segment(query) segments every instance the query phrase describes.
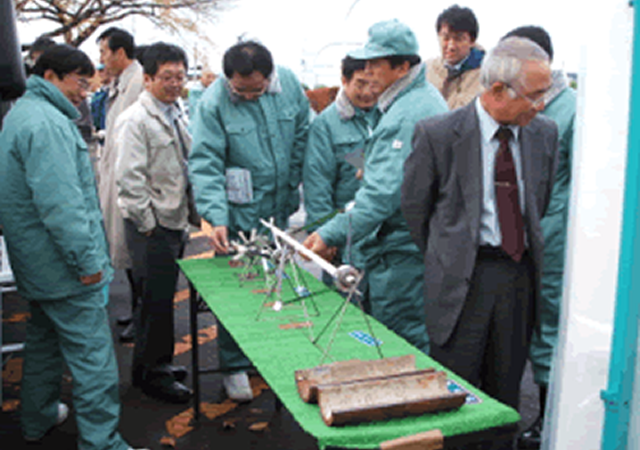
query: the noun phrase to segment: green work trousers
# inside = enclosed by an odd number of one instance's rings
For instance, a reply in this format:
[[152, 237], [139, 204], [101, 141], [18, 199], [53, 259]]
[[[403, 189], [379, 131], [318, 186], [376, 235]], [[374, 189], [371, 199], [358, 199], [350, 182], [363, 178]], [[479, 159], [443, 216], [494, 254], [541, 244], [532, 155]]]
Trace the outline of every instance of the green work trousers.
[[229, 372], [233, 372], [247, 370], [252, 366], [251, 362], [237, 344], [225, 327], [218, 321], [218, 341], [219, 363], [221, 369]]
[[426, 354], [429, 353], [429, 339], [425, 322], [423, 293], [424, 273], [424, 265], [422, 257], [416, 253], [391, 252], [383, 254], [371, 264], [368, 273], [368, 296], [371, 315], [378, 321]]
[[543, 273], [541, 293], [541, 299], [540, 326], [534, 330], [530, 347], [530, 357], [534, 374], [534, 380], [537, 385], [548, 386], [552, 360], [554, 351], [558, 338], [559, 314], [563, 285], [563, 275], [561, 271], [557, 273]]
[[79, 434], [78, 445], [79, 450], [128, 450], [129, 446], [117, 431], [120, 412], [118, 369], [104, 299], [104, 290], [96, 291], [57, 300], [29, 301], [31, 317], [27, 325], [27, 334], [24, 352], [23, 376], [21, 389], [22, 409], [21, 421], [24, 436], [31, 438], [40, 438], [56, 424], [64, 362], [69, 367], [73, 380], [73, 406], [75, 410]]

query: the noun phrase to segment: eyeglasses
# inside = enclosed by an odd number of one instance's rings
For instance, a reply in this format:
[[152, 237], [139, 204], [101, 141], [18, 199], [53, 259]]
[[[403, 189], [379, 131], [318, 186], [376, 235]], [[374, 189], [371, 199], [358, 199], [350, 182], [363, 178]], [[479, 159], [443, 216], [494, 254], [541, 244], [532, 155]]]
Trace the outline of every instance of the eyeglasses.
[[69, 75], [70, 78], [71, 76], [82, 90], [87, 91], [90, 89], [90, 85], [89, 81], [85, 78], [81, 77], [74, 73]]
[[541, 92], [538, 92], [532, 95], [524, 95], [518, 90], [511, 86], [508, 86], [508, 89], [516, 95], [523, 98], [529, 102], [535, 108], [539, 108], [547, 104], [550, 99], [550, 89], [547, 89]]
[[236, 88], [230, 81], [228, 84], [231, 91], [234, 94], [244, 98], [258, 98], [266, 92], [268, 85], [268, 80], [265, 80], [261, 87], [257, 88], [247, 88], [245, 87], [241, 88]]
[[156, 76], [162, 83], [168, 84], [172, 82], [173, 81], [179, 84], [183, 84], [184, 83], [186, 78], [184, 74], [179, 74], [175, 75], [169, 74], [165, 74]]

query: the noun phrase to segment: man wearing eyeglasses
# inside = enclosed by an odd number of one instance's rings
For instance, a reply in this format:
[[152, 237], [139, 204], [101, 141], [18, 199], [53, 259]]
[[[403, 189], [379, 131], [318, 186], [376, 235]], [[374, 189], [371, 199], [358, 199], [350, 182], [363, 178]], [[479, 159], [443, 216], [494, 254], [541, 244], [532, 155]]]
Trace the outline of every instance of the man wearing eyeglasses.
[[[541, 224], [545, 243], [542, 278], [540, 327], [535, 329], [531, 344], [529, 357], [532, 363], [534, 382], [539, 386], [539, 416], [519, 437], [517, 446], [521, 449], [540, 449], [548, 388], [550, 380], [552, 358], [558, 337], [558, 327], [562, 297], [569, 202], [571, 187], [571, 165], [574, 141], [574, 124], [576, 113], [576, 92], [568, 84], [564, 71], [554, 70], [552, 74], [552, 86], [545, 98], [545, 105], [542, 114], [556, 121], [559, 131], [559, 149], [558, 166], [550, 204]], [[551, 60], [553, 56], [553, 48], [550, 35], [543, 28], [536, 26], [523, 26], [510, 31], [505, 37], [515, 36], [530, 39], [544, 49]]]
[[86, 53], [66, 45], [55, 45], [45, 49], [34, 66], [33, 74], [27, 81], [27, 90], [7, 115], [0, 137], [0, 214], [18, 292], [29, 304], [30, 319], [27, 324], [21, 391], [21, 419], [23, 436], [27, 442], [41, 442], [50, 429], [64, 422], [70, 409], [60, 401], [63, 368], [67, 366], [71, 371], [79, 448], [132, 450], [117, 431], [120, 413], [118, 370], [106, 308], [106, 288], [113, 277], [92, 168], [86, 144], [73, 121], [80, 115], [76, 108], [87, 98], [88, 79], [94, 74], [94, 68]]
[[179, 271], [176, 261], [183, 253], [190, 216], [189, 187], [187, 172], [187, 159], [191, 143], [186, 121], [178, 103], [186, 77], [187, 57], [180, 47], [160, 42], [149, 46], [144, 52], [143, 65], [146, 89], [134, 104], [119, 117], [115, 130], [117, 159], [115, 171], [118, 190], [118, 204], [124, 218], [125, 236], [133, 263], [133, 276], [138, 279], [145, 279], [142, 290], [140, 310], [136, 317], [136, 333], [132, 371], [132, 384], [150, 396], [168, 402], [181, 403], [189, 400], [191, 392], [182, 382], [186, 376], [186, 368], [172, 365], [174, 349], [174, 319], [173, 300]]
[[[274, 219], [277, 227], [286, 228], [289, 216], [298, 209], [300, 198], [298, 189], [300, 182], [306, 144], [309, 115], [309, 103], [298, 80], [289, 69], [274, 66], [269, 50], [257, 42], [248, 41], [239, 43], [228, 49], [223, 58], [224, 78], [220, 78], [203, 93], [192, 128], [194, 142], [189, 164], [197, 209], [203, 220], [203, 230], [207, 233], [216, 253], [226, 254], [229, 250], [229, 239], [237, 239], [237, 232], [250, 233], [252, 229], [261, 229], [259, 219]], [[223, 383], [229, 398], [240, 401], [250, 401], [253, 396], [245, 369], [251, 364], [223, 326], [219, 326], [219, 356], [221, 365], [231, 373], [223, 378]]]
[[478, 22], [472, 10], [468, 8], [453, 5], [442, 12], [438, 17], [436, 23], [436, 29], [441, 50], [441, 56], [427, 61], [427, 78], [442, 94], [451, 110], [464, 106], [469, 103], [481, 92], [480, 75], [480, 66], [485, 53], [476, 43], [479, 30]]
[[467, 106], [436, 118], [419, 122], [415, 130], [412, 153], [405, 164], [405, 176], [402, 192], [402, 210], [415, 241], [425, 256], [424, 278], [426, 322], [432, 342], [431, 356], [500, 401], [517, 409], [519, 400], [520, 383], [534, 326], [538, 324], [543, 241], [540, 221], [549, 205], [556, 167], [558, 130], [554, 122], [537, 114], [544, 108], [545, 96], [551, 85], [551, 72], [547, 53], [529, 39], [508, 38], [501, 41], [484, 59], [481, 70], [484, 93]]

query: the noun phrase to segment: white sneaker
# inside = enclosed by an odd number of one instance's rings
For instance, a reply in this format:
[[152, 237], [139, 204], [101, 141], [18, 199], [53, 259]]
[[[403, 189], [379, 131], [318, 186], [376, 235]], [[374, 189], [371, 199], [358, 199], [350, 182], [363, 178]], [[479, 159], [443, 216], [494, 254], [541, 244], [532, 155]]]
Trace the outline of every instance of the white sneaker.
[[[58, 412], [55, 426], [59, 426], [64, 423], [67, 419], [69, 414], [69, 407], [65, 403], [59, 402], [58, 405]], [[50, 429], [45, 432], [43, 436], [37, 438], [27, 437], [29, 436], [24, 436], [24, 440], [28, 442], [38, 442], [42, 440], [42, 437], [48, 433], [51, 429]]]
[[242, 371], [223, 376], [223, 384], [228, 397], [233, 400], [241, 402], [250, 402], [253, 398], [253, 393], [250, 385], [248, 376], [246, 372]]
[[64, 403], [60, 402], [58, 405], [58, 416], [56, 424], [56, 426], [60, 426], [62, 424], [67, 420], [69, 413], [69, 407]]

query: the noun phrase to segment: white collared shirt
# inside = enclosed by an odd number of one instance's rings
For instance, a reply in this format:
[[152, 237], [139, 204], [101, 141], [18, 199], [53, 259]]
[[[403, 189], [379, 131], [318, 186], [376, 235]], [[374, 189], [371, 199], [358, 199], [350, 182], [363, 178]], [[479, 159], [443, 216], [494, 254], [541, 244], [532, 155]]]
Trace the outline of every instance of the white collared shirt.
[[[494, 136], [501, 125], [484, 110], [479, 97], [474, 101], [478, 117], [481, 140], [482, 171], [483, 201], [480, 223], [480, 245], [500, 246], [502, 237], [498, 218], [495, 194], [495, 159], [499, 146], [499, 140]], [[508, 125], [514, 135], [509, 144], [513, 155], [517, 178], [520, 205], [523, 217], [525, 213], [524, 192], [524, 186], [522, 174], [522, 162], [520, 146], [520, 127], [516, 125]]]

